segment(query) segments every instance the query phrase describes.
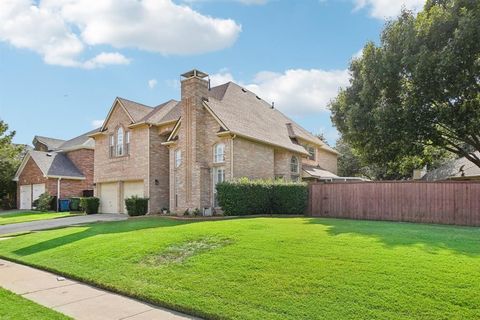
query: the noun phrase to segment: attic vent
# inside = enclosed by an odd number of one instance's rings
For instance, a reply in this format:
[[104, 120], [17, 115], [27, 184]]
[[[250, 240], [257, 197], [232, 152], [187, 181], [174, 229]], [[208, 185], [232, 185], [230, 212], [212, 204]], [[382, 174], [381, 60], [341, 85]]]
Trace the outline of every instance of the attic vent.
[[240, 89], [245, 93], [248, 91], [244, 88]]
[[259, 100], [261, 100], [261, 99], [257, 94], [256, 98]]

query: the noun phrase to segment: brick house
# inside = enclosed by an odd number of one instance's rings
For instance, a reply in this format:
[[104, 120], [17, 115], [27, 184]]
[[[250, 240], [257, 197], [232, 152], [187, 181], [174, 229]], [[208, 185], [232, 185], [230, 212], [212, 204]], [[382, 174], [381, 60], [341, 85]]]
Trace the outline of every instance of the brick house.
[[20, 209], [32, 209], [32, 203], [42, 194], [46, 192], [53, 196], [64, 198], [83, 196], [85, 192], [93, 193], [93, 177], [94, 140], [88, 136], [98, 130], [95, 130], [82, 135], [67, 141], [47, 137], [35, 136], [33, 141], [34, 149], [27, 152], [13, 180], [17, 181], [17, 207]]
[[100, 130], [89, 135], [95, 140], [94, 175], [95, 192], [100, 199], [100, 212], [125, 212], [124, 199], [133, 195], [149, 198], [149, 212], [156, 213], [167, 207], [174, 212], [196, 209], [209, 210], [217, 207], [215, 184], [221, 181], [241, 177], [273, 179], [280, 178], [291, 180], [310, 179], [321, 180], [336, 177], [338, 153], [320, 140], [253, 93], [232, 82], [210, 88], [207, 74], [195, 69], [182, 75], [180, 101], [170, 100], [154, 108], [121, 98], [116, 98]]

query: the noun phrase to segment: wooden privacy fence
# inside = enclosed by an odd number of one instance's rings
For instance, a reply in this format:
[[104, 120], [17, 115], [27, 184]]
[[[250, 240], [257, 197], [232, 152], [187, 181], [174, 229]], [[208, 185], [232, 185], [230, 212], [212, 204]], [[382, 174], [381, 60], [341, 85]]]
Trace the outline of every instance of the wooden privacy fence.
[[383, 220], [462, 225], [473, 226], [480, 226], [480, 182], [358, 182], [350, 183], [313, 183], [309, 185], [309, 198], [308, 211], [311, 216], [374, 220]]

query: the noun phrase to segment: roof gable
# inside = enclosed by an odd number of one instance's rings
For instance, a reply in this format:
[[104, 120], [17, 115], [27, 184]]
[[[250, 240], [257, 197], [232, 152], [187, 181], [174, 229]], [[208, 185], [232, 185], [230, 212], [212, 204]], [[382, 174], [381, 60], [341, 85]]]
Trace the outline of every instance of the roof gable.
[[66, 155], [62, 153], [54, 152], [29, 151], [18, 170], [14, 179], [16, 182], [30, 159], [32, 159], [45, 177], [50, 178], [86, 179], [82, 173]]
[[61, 146], [64, 142], [65, 144], [65, 140], [47, 137], [41, 136], [36, 135], [33, 140], [33, 145], [37, 144], [35, 143], [36, 141], [46, 146], [48, 150], [54, 150]]
[[120, 107], [127, 116], [131, 122], [133, 124], [140, 121], [144, 117], [148, 115], [154, 108], [128, 100], [123, 98], [117, 97], [114, 101], [104, 122], [102, 126], [99, 131], [104, 131], [107, 126], [109, 120], [116, 109]]

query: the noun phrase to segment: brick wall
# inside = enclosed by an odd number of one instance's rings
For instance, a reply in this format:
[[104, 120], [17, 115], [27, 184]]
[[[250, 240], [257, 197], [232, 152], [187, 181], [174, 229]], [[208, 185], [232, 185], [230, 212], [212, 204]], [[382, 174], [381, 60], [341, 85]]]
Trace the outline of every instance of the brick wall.
[[[82, 181], [78, 181], [66, 184], [67, 188], [73, 193], [81, 195], [83, 190], [93, 190], [94, 163], [94, 150], [88, 149], [78, 149], [80, 150], [71, 151], [66, 153], [67, 156], [75, 165], [82, 173], [86, 179]], [[77, 188], [77, 190], [73, 189]], [[63, 190], [61, 193], [63, 194]]]
[[[107, 129], [105, 133], [95, 137], [94, 177], [94, 183], [121, 181], [126, 181], [143, 180], [145, 185], [145, 190], [148, 191], [148, 177], [149, 147], [149, 129], [147, 125], [130, 129], [127, 128], [131, 121], [123, 109], [118, 104], [113, 111], [107, 125]], [[110, 134], [115, 134], [118, 126], [123, 126], [125, 131], [130, 130], [130, 155], [110, 158], [109, 143], [109, 138]]]
[[247, 177], [253, 179], [273, 179], [275, 171], [274, 158], [274, 148], [270, 146], [245, 139], [237, 136], [234, 140], [234, 177]]
[[317, 156], [318, 162], [322, 168], [323, 168], [335, 174], [337, 174], [337, 160], [338, 156], [336, 154], [320, 149], [318, 150], [317, 151]]
[[150, 151], [149, 194], [150, 202], [149, 200], [150, 212], [155, 213], [159, 213], [163, 207], [169, 207], [169, 152], [168, 147], [161, 145], [162, 142], [166, 141], [167, 137], [166, 135], [160, 135], [159, 133], [164, 132], [164, 126], [159, 128], [153, 127], [149, 129]]
[[[275, 150], [274, 158], [275, 168], [275, 175], [276, 177], [280, 177], [280, 176], [288, 180], [291, 179], [291, 159], [294, 153], [287, 150]], [[300, 161], [301, 161], [301, 157], [297, 156], [299, 160]]]

